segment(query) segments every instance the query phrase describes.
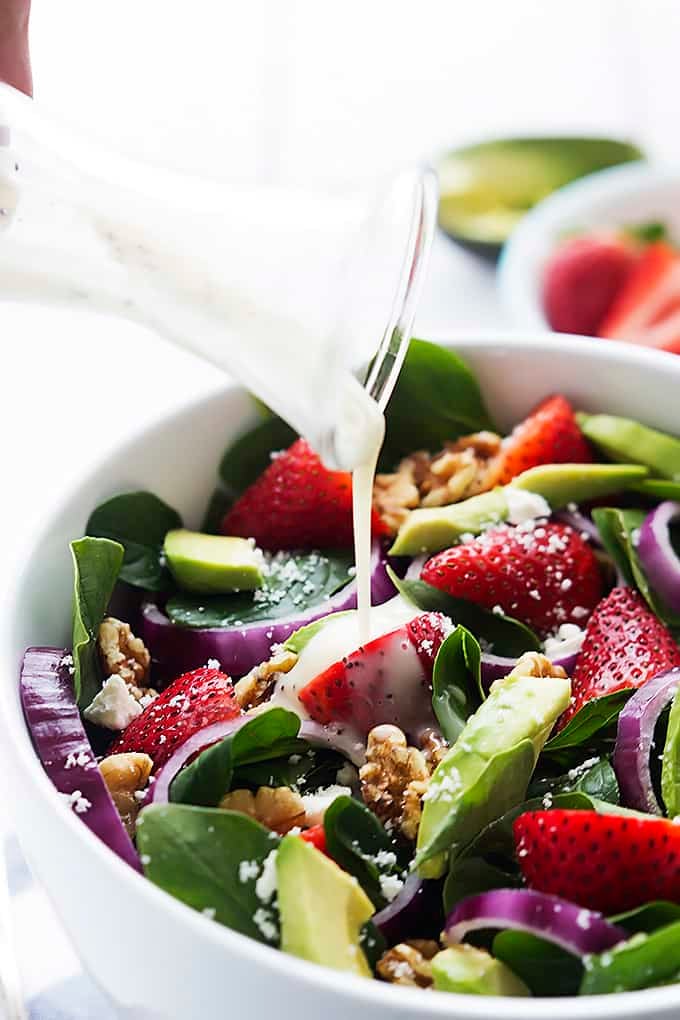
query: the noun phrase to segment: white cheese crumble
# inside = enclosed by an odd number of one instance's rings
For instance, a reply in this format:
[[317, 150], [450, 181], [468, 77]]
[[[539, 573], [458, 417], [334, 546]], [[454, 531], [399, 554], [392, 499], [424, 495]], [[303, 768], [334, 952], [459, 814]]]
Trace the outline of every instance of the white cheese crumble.
[[78, 814], [85, 814], [92, 806], [91, 802], [83, 796], [81, 790], [75, 790], [70, 794], [62, 794], [61, 796], [65, 798], [70, 807]]
[[203, 915], [207, 917], [212, 920], [216, 917], [216, 909], [211, 907], [206, 907], [201, 911]]
[[382, 894], [389, 903], [398, 895], [404, 884], [402, 879], [395, 875], [381, 875], [379, 879], [380, 889]]
[[101, 689], [83, 713], [85, 719], [107, 729], [118, 731], [125, 729], [133, 719], [141, 714], [142, 708], [133, 696], [124, 680], [116, 673], [107, 678]]
[[333, 801], [343, 795], [351, 796], [353, 790], [348, 786], [333, 785], [320, 789], [313, 793], [305, 794], [302, 799], [306, 814], [305, 822], [309, 827], [320, 824], [323, 820], [324, 814]]
[[510, 524], [518, 525], [537, 518], [550, 516], [551, 511], [549, 505], [543, 496], [507, 485], [505, 492], [508, 510], [507, 518]]
[[277, 925], [275, 923], [271, 914], [267, 909], [260, 907], [253, 916], [253, 920], [255, 924], [264, 937], [269, 941], [275, 940], [279, 934]]
[[220, 670], [221, 666], [220, 661], [214, 658], [209, 658], [206, 664], [206, 668], [209, 669]]
[[257, 861], [242, 860], [239, 865], [239, 880], [241, 884], [244, 884], [251, 880], [256, 879], [259, 873], [259, 866]]
[[266, 903], [272, 899], [277, 890], [277, 875], [276, 864], [277, 850], [272, 850], [265, 859], [262, 866], [262, 871], [255, 885], [255, 891], [256, 895], [261, 902]]

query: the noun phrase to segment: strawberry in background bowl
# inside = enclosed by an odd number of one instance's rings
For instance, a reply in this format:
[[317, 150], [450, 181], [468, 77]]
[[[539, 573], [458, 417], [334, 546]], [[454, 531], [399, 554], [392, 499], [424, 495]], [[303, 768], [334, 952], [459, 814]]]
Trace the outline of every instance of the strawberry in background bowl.
[[499, 284], [504, 304], [515, 325], [621, 340], [674, 352], [680, 351], [680, 252], [676, 244], [680, 236], [680, 173], [640, 162], [590, 175], [556, 192], [531, 211], [515, 230], [505, 248], [499, 267]]

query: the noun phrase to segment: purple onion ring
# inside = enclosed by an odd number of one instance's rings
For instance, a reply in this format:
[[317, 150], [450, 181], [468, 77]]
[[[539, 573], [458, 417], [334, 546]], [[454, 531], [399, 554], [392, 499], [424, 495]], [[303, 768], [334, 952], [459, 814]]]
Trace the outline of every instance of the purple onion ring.
[[640, 561], [651, 586], [673, 612], [680, 612], [680, 561], [671, 543], [670, 536], [670, 524], [680, 516], [680, 502], [664, 501], [648, 514], [641, 527], [637, 549]]
[[632, 695], [619, 715], [613, 763], [623, 802], [628, 807], [655, 815], [664, 814], [654, 791], [650, 766], [650, 757], [656, 724], [663, 710], [672, 700], [680, 685], [680, 668], [676, 667], [649, 680]]

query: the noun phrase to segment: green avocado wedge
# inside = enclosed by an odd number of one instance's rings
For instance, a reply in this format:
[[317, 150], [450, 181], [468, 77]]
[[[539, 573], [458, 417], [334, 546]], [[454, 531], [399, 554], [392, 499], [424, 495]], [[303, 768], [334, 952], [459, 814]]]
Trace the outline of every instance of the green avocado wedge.
[[416, 864], [422, 877], [439, 878], [446, 869], [446, 854], [468, 843], [489, 823], [523, 800], [538, 757], [556, 720], [569, 704], [570, 682], [567, 678], [527, 676], [521, 661], [508, 676], [492, 685], [488, 698], [467, 721], [456, 742], [434, 772], [426, 795], [418, 834]]
[[634, 420], [603, 414], [592, 415], [577, 413], [577, 421], [586, 438], [613, 460], [619, 462], [635, 462], [646, 466], [654, 476], [673, 481], [680, 482], [680, 440], [668, 434], [649, 428]]
[[530, 992], [526, 985], [502, 962], [494, 958], [486, 951], [467, 944], [458, 944], [450, 947], [437, 954], [432, 961], [432, 973], [435, 990], [480, 995], [529, 996]]
[[642, 158], [642, 152], [634, 145], [613, 139], [573, 137], [529, 137], [493, 140], [453, 150], [443, 156], [437, 164], [440, 182], [439, 226], [454, 240], [487, 257], [494, 258], [522, 216], [539, 201], [557, 189], [584, 175], [613, 166]]
[[282, 840], [277, 853], [276, 862], [282, 950], [303, 959], [335, 969], [369, 977], [372, 973], [360, 944], [361, 929], [374, 912], [373, 905], [356, 880], [313, 846], [294, 835], [287, 835]]
[[570, 503], [600, 498], [613, 492], [617, 492], [643, 480], [647, 474], [647, 468], [634, 464], [550, 464], [529, 469], [518, 476], [509, 484], [447, 506], [413, 510], [401, 528], [390, 550], [391, 555], [417, 555], [436, 552], [456, 544], [464, 534], [478, 534], [487, 527], [505, 522], [512, 517], [512, 507], [518, 490], [542, 498], [551, 510], [559, 509]]
[[254, 590], [262, 586], [264, 560], [261, 552], [250, 540], [239, 537], [212, 535], [181, 529], [173, 529], [165, 535], [164, 550], [168, 565], [178, 585], [189, 591], [208, 594], [220, 594]]

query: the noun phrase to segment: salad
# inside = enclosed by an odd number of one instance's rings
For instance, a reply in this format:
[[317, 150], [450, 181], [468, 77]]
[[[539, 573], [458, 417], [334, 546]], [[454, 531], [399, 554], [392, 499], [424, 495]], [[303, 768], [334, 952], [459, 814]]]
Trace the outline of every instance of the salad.
[[72, 647], [27, 649], [21, 672], [21, 698], [34, 747], [65, 805], [133, 869], [207, 918], [284, 952], [345, 972], [430, 991], [519, 996], [593, 995], [680, 981], [680, 454], [680, 440], [628, 419], [574, 409], [565, 395], [550, 394], [503, 438], [468, 366], [450, 351], [414, 339], [386, 416], [386, 437], [374, 485], [370, 639], [359, 647], [352, 541], [351, 476], [327, 470], [304, 440], [270, 413], [229, 446], [219, 467], [219, 483], [200, 531], [189, 530], [176, 511], [151, 492], [123, 492], [92, 509], [83, 537], [70, 544], [74, 568]]
[[680, 352], [680, 253], [669, 237], [665, 225], [657, 221], [615, 230], [607, 229], [593, 230], [569, 236], [559, 243], [546, 262], [542, 283], [543, 308], [549, 325], [555, 330], [632, 342], [676, 353]]

